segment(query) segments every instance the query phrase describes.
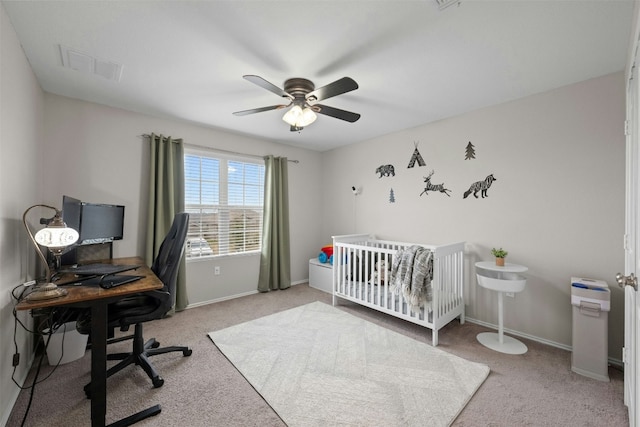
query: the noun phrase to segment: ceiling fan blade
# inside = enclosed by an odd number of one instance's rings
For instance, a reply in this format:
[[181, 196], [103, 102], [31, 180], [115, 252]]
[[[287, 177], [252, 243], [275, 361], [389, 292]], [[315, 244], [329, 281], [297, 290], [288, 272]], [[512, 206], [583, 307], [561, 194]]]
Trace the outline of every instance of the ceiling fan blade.
[[259, 76], [255, 75], [244, 75], [243, 78], [261, 87], [274, 93], [279, 96], [291, 99], [292, 100], [294, 99], [292, 95], [289, 94], [282, 89], [276, 86]]
[[243, 116], [261, 112], [279, 109], [285, 108], [292, 104], [290, 104], [286, 105], [282, 104], [278, 105], [275, 105], [271, 106], [252, 109], [234, 112], [233, 114], [237, 116]]
[[358, 84], [352, 79], [348, 77], [344, 77], [336, 81], [311, 92], [306, 96], [306, 100], [311, 103], [323, 100], [345, 93], [358, 89]]
[[317, 113], [329, 116], [346, 121], [353, 123], [357, 121], [361, 117], [360, 114], [355, 113], [323, 105], [317, 104], [313, 106], [313, 110]]

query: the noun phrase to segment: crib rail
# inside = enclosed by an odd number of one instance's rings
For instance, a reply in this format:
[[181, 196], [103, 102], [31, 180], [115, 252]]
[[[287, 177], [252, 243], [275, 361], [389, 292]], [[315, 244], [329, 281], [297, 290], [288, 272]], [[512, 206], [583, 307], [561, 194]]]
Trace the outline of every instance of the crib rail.
[[460, 317], [460, 321], [464, 323], [464, 241], [446, 245], [421, 245], [433, 252], [432, 302], [416, 311], [412, 309], [402, 295], [392, 291], [390, 284], [390, 269], [397, 251], [415, 245], [411, 243], [377, 240], [370, 233], [358, 235], [334, 236], [333, 289], [333, 304], [337, 304], [337, 298], [343, 298], [429, 328], [433, 330], [433, 346], [437, 345], [437, 331], [456, 317]]

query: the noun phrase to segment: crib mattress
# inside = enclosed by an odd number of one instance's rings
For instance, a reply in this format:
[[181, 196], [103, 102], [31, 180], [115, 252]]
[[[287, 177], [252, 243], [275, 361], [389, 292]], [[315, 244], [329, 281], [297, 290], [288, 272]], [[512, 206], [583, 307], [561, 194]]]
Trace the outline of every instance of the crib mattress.
[[[365, 303], [369, 306], [396, 314], [400, 314], [412, 317], [422, 321], [431, 322], [432, 305], [432, 301], [425, 301], [423, 306], [416, 312], [412, 312], [409, 306], [401, 295], [391, 292], [388, 286], [368, 283], [367, 284], [350, 281], [344, 283], [344, 289], [335, 292], [337, 296], [352, 298]], [[425, 311], [427, 316], [425, 321]]]

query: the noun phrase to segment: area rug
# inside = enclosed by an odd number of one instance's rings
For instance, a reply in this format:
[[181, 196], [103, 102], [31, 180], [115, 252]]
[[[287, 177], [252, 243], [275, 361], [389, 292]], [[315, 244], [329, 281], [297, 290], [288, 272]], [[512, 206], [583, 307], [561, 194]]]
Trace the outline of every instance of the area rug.
[[327, 304], [316, 302], [209, 333], [211, 340], [283, 420], [289, 427], [319, 426], [446, 426], [451, 424], [489, 374], [488, 366], [466, 360], [344, 312]]

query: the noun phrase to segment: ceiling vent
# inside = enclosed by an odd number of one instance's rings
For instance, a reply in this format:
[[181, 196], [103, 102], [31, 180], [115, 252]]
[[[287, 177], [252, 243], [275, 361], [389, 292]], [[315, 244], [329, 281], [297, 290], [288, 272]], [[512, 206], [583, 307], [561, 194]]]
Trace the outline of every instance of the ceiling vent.
[[460, 4], [460, 0], [435, 0], [436, 3], [438, 7], [441, 11], [450, 6], [454, 4]]
[[63, 67], [68, 68], [88, 74], [100, 76], [107, 79], [119, 82], [121, 78], [123, 66], [114, 62], [98, 59], [86, 54], [61, 45], [60, 44], [60, 49]]

